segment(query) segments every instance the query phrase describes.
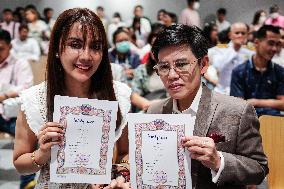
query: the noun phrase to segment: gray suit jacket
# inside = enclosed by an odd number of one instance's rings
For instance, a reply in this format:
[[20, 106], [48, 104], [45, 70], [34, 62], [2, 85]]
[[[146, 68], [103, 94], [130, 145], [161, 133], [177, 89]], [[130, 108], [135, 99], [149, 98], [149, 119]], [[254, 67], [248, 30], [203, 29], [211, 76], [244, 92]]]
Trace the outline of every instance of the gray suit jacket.
[[[231, 189], [240, 189], [245, 188], [245, 185], [260, 183], [265, 177], [268, 172], [268, 168], [267, 159], [263, 151], [262, 140], [259, 131], [259, 122], [253, 107], [245, 101], [241, 99], [224, 95], [211, 91], [205, 86], [203, 86], [201, 99], [199, 105], [193, 133], [196, 136], [204, 137], [211, 133], [217, 133], [225, 136], [225, 142], [216, 143], [217, 150], [222, 152], [225, 162], [225, 166], [216, 184], [212, 183], [212, 178], [210, 170], [197, 161], [192, 159], [192, 166], [191, 171], [193, 188], [198, 189], [212, 189], [216, 188]], [[160, 113], [167, 114], [172, 114], [173, 100], [169, 98], [149, 107], [147, 113], [152, 114]]]

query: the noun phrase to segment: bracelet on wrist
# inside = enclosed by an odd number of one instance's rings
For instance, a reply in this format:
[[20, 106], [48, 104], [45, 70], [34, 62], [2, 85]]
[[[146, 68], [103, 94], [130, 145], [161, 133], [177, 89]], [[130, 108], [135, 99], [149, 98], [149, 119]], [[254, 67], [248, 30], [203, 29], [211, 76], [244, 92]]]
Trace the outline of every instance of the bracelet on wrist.
[[33, 165], [38, 166], [36, 167], [40, 168], [46, 164], [38, 164], [35, 160], [35, 151], [34, 151], [31, 156], [32, 161]]
[[125, 159], [122, 159], [120, 162], [120, 164], [129, 164], [129, 161]]

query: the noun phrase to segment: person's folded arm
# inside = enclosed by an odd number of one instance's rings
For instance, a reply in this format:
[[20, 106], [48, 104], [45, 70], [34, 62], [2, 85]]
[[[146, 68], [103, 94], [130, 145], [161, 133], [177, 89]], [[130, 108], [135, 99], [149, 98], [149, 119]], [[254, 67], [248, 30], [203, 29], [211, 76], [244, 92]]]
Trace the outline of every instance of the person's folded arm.
[[248, 99], [248, 102], [252, 104], [255, 107], [263, 107], [272, 108], [280, 110], [284, 110], [284, 95], [280, 95], [282, 96], [277, 96], [276, 99]]

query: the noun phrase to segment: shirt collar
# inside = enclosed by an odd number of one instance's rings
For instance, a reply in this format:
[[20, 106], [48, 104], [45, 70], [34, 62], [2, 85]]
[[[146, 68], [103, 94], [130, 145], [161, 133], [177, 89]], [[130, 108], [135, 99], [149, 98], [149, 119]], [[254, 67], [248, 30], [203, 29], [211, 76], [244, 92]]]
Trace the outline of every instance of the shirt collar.
[[10, 55], [0, 64], [0, 68], [2, 68], [8, 64], [9, 64], [9, 63], [11, 60], [11, 55]]
[[[249, 63], [249, 68], [252, 69], [256, 70], [255, 66], [253, 62], [253, 56], [252, 56], [248, 59]], [[274, 68], [274, 65], [272, 61], [270, 60], [267, 65], [267, 70], [266, 71], [270, 70]]]
[[197, 94], [195, 95], [197, 96], [195, 96], [193, 101], [189, 108], [186, 109], [181, 112], [178, 109], [177, 104], [177, 100], [173, 99], [173, 113], [175, 113], [182, 114], [180, 113], [187, 114], [192, 114], [196, 115], [197, 113], [198, 108], [202, 93], [202, 88], [200, 84]]

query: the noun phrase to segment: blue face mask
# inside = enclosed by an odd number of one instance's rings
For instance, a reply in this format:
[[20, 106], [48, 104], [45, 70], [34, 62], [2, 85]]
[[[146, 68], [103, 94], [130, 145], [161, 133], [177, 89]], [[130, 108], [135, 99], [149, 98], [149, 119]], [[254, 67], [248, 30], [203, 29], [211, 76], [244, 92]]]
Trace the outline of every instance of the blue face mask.
[[129, 51], [130, 49], [130, 45], [129, 41], [124, 41], [116, 43], [116, 47], [117, 51], [121, 53], [125, 53]]

